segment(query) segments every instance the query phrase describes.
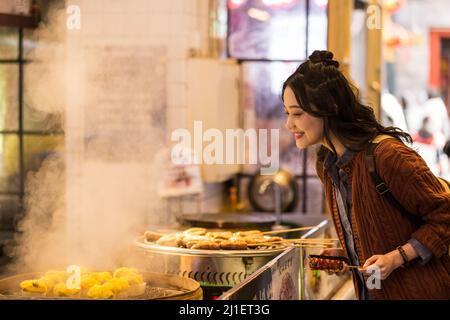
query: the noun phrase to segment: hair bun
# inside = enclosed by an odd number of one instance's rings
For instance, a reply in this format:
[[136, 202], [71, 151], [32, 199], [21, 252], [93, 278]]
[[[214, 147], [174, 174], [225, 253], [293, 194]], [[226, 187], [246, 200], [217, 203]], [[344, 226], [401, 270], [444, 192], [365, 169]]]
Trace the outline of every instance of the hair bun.
[[333, 56], [334, 56], [332, 52], [324, 50], [316, 50], [309, 56], [309, 60], [313, 63], [322, 63], [328, 66], [333, 66], [337, 68], [339, 68], [339, 62], [335, 60], [333, 60]]

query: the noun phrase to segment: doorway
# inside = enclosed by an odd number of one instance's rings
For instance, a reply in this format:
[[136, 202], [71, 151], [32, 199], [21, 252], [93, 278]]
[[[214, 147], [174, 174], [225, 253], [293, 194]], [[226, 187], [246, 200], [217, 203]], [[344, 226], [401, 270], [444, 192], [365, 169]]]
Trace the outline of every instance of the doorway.
[[441, 92], [442, 98], [446, 104], [447, 112], [450, 116], [450, 71], [449, 67], [450, 63], [450, 29], [435, 29], [430, 31], [430, 65], [429, 86], [434, 89], [436, 89]]
[[440, 73], [441, 83], [441, 89], [442, 97], [445, 102], [446, 108], [447, 106], [447, 111], [450, 115], [450, 71], [449, 67], [450, 63], [450, 38], [441, 38], [441, 59], [440, 57], [441, 63]]

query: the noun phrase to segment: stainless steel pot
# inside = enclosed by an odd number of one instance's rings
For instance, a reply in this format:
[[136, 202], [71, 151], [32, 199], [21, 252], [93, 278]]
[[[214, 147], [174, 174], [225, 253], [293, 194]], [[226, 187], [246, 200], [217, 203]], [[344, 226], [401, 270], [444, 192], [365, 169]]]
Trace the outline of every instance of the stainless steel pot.
[[146, 263], [148, 271], [165, 273], [183, 276], [191, 278], [197, 281], [202, 285], [211, 286], [227, 286], [231, 287], [241, 282], [249, 275], [257, 270], [286, 249], [284, 246], [274, 246], [270, 248], [264, 249], [232, 250], [196, 250], [174, 247], [162, 246], [146, 242], [142, 236], [135, 241], [136, 246], [142, 252], [146, 259]]
[[[296, 206], [298, 202], [298, 184], [292, 175], [287, 170], [279, 170], [275, 175], [265, 175], [257, 174], [252, 177], [248, 187], [248, 194], [250, 203], [256, 210], [266, 212], [274, 212], [278, 209], [282, 212], [288, 212], [293, 210]], [[279, 194], [279, 208], [276, 207], [276, 202], [277, 191]]]

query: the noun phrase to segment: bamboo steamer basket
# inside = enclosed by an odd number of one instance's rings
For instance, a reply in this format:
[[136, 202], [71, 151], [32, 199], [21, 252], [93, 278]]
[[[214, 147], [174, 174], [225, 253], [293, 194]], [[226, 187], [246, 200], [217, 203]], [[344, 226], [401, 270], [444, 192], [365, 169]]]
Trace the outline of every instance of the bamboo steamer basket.
[[[203, 292], [198, 282], [192, 279], [180, 276], [150, 272], [140, 272], [143, 276], [144, 280], [147, 284], [146, 293], [141, 296], [126, 298], [134, 300], [203, 300]], [[19, 274], [0, 279], [0, 300], [73, 300], [92, 299], [87, 298], [73, 297], [41, 296], [37, 296], [23, 295], [19, 285], [23, 280], [36, 279], [42, 277], [45, 273], [36, 273]]]

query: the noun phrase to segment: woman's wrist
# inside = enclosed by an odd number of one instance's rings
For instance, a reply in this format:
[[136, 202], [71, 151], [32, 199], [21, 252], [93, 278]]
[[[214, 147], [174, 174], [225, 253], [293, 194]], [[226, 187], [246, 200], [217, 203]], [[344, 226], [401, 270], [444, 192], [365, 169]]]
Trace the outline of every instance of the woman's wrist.
[[405, 262], [403, 258], [398, 249], [396, 249], [392, 251], [387, 254], [391, 257], [395, 268], [401, 267]]
[[[413, 247], [408, 243], [400, 247], [403, 249], [403, 250], [405, 257], [402, 256], [402, 254], [398, 248], [388, 253], [393, 260], [393, 261], [395, 268], [405, 265], [407, 261], [408, 262], [416, 258], [417, 254]], [[405, 260], [406, 257], [406, 262]]]

